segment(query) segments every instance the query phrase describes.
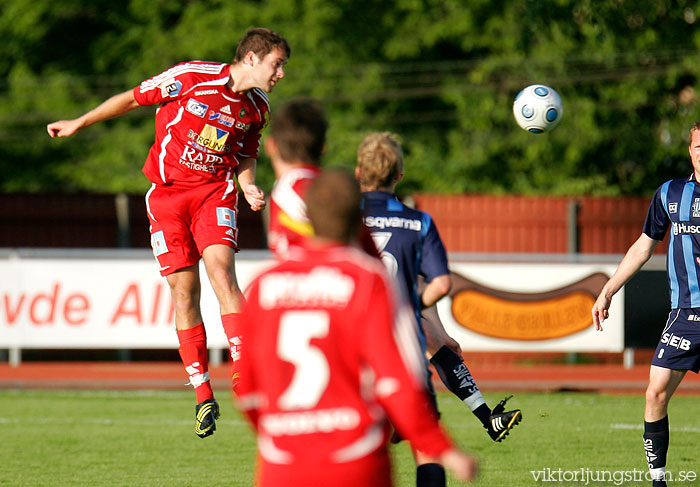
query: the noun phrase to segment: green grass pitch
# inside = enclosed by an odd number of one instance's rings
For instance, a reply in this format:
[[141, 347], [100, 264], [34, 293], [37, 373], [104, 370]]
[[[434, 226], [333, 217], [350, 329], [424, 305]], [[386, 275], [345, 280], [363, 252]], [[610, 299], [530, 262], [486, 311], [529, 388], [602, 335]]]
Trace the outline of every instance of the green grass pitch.
[[[253, 478], [254, 439], [248, 427], [234, 409], [224, 390], [218, 396], [223, 411], [214, 437], [201, 440], [193, 434], [194, 397], [191, 391], [35, 391], [1, 390], [0, 395], [0, 435], [3, 452], [0, 468], [0, 486], [64, 487], [167, 486], [250, 486]], [[444, 391], [438, 398], [445, 426], [460, 445], [477, 456], [481, 464], [480, 477], [472, 485], [479, 487], [576, 485], [583, 486], [645, 486], [651, 484], [633, 476], [646, 474], [641, 437], [643, 395], [610, 395], [591, 393], [517, 393], [507, 406], [523, 409], [524, 419], [501, 444], [493, 443], [464, 404]], [[700, 420], [697, 396], [677, 396], [670, 405], [671, 445], [667, 469], [675, 475], [685, 472], [685, 480], [670, 485], [689, 486], [700, 484], [700, 467], [697, 461], [700, 444]], [[407, 445], [393, 446], [396, 486], [415, 486], [413, 463]], [[503, 396], [489, 393], [486, 398], [492, 406]], [[461, 485], [449, 478], [448, 485]]]

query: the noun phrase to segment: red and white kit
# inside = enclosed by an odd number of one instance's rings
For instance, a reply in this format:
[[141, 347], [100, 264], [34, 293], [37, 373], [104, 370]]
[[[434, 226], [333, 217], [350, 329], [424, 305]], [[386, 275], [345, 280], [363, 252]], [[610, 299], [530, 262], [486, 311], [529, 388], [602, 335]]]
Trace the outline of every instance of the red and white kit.
[[[292, 247], [302, 245], [305, 239], [313, 235], [314, 231], [307, 214], [305, 199], [306, 191], [313, 181], [322, 171], [321, 167], [313, 165], [303, 165], [289, 170], [275, 182], [270, 199], [270, 214], [267, 239], [268, 246], [278, 259], [284, 258]], [[360, 247], [370, 255], [379, 259], [380, 257], [368, 228], [363, 225], [360, 228], [358, 238]]]
[[308, 218], [306, 204], [304, 200], [306, 191], [313, 181], [321, 172], [321, 167], [310, 165], [292, 168], [275, 182], [270, 199], [270, 216], [268, 228], [268, 247], [280, 258], [284, 257], [291, 246], [300, 245], [303, 240], [313, 234], [313, 228]]
[[[237, 197], [233, 171], [242, 159], [257, 158], [260, 142], [260, 134], [269, 117], [269, 103], [265, 91], [255, 88], [243, 93], [235, 93], [228, 88], [230, 65], [226, 64], [194, 61], [179, 64], [158, 75], [143, 82], [132, 91], [139, 105], [159, 105], [155, 119], [155, 140], [142, 170], [153, 185], [146, 198], [149, 218], [151, 223], [152, 245], [164, 275], [197, 262], [204, 247], [218, 242], [237, 249]], [[177, 198], [172, 197], [184, 189], [184, 194]]]
[[429, 455], [441, 455], [452, 445], [437, 422], [424, 389], [424, 366], [416, 336], [415, 321], [409, 306], [398, 298], [398, 290], [380, 262], [360, 250], [343, 247], [312, 248], [308, 242], [304, 246], [291, 248], [287, 259], [259, 276], [250, 286], [245, 305], [239, 398], [258, 435], [258, 480], [260, 486], [391, 486], [391, 472], [387, 443], [390, 430], [389, 421], [418, 449]]
[[257, 158], [261, 131], [269, 116], [269, 102], [264, 90], [254, 88], [244, 93], [235, 93], [228, 88], [230, 65], [226, 64], [193, 61], [179, 64], [160, 74], [143, 82], [133, 90], [136, 101], [141, 105], [160, 104], [155, 117], [156, 136], [143, 169], [149, 180], [156, 184], [178, 183], [193, 186], [203, 183], [231, 179], [233, 168], [244, 158]]

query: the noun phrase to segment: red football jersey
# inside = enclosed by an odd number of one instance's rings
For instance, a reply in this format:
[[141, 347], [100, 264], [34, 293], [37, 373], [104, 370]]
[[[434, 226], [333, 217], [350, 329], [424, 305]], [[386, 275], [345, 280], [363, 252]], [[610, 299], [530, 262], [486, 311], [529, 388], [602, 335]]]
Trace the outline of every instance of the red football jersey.
[[310, 165], [305, 165], [291, 169], [275, 182], [270, 198], [270, 214], [267, 239], [269, 248], [280, 258], [284, 257], [291, 246], [299, 245], [307, 237], [313, 235], [313, 228], [308, 218], [305, 200], [306, 190], [321, 171], [321, 167]]
[[141, 105], [159, 104], [155, 119], [155, 141], [149, 152], [143, 171], [151, 182], [158, 184], [176, 183], [190, 185], [196, 185], [206, 182], [232, 179], [234, 169], [243, 158], [257, 158], [261, 131], [269, 118], [269, 103], [266, 93], [262, 89], [254, 88], [244, 93], [235, 93], [228, 88], [230, 65], [226, 64], [193, 61], [179, 64], [156, 76], [144, 81], [133, 89], [135, 99]]
[[[270, 209], [267, 238], [268, 247], [274, 252], [277, 258], [284, 258], [291, 247], [301, 245], [307, 237], [312, 236], [314, 231], [308, 218], [305, 197], [306, 191], [313, 181], [322, 171], [321, 167], [313, 165], [303, 165], [289, 170], [275, 182], [270, 199]], [[358, 239], [360, 247], [370, 255], [379, 259], [380, 257], [370, 233], [366, 226], [361, 225], [359, 230]]]
[[249, 288], [242, 318], [243, 324], [239, 400], [258, 433], [259, 483], [263, 486], [389, 486], [391, 482], [387, 444], [390, 421], [413, 446], [429, 455], [439, 455], [452, 446], [429, 406], [425, 388], [425, 367], [416, 336], [415, 319], [381, 262], [359, 249], [344, 247], [311, 248], [307, 245], [290, 249], [288, 260], [279, 263], [256, 278]]

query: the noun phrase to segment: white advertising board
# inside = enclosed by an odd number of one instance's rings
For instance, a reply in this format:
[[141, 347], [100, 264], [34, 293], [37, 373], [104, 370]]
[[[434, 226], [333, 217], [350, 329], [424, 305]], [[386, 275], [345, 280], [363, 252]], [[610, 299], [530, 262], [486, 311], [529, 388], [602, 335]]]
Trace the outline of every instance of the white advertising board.
[[[178, 344], [174, 326], [174, 315], [170, 293], [166, 280], [160, 276], [153, 257], [144, 259], [0, 259], [0, 348], [103, 348], [110, 349], [177, 348]], [[227, 348], [227, 342], [222, 329], [217, 301], [201, 265], [200, 274], [204, 276], [201, 303], [210, 348]], [[239, 260], [236, 270], [240, 284], [245, 287], [258, 271], [264, 268], [269, 261], [262, 260]]]
[[592, 325], [591, 308], [604, 283], [617, 267], [612, 265], [575, 264], [459, 263], [452, 263], [453, 288], [448, 299], [443, 299], [438, 305], [439, 314], [447, 332], [461, 344], [462, 350], [506, 351], [568, 351], [573, 352], [594, 351], [621, 352], [624, 347], [624, 288], [616, 294], [610, 308], [610, 318], [604, 322], [604, 332], [597, 332]]
[[[159, 274], [154, 258], [9, 258], [0, 260], [0, 348], [81, 348], [110, 349], [177, 348], [173, 309], [167, 282]], [[455, 278], [451, 297], [441, 300], [438, 309], [446, 330], [459, 342], [464, 350], [521, 351], [622, 351], [624, 346], [624, 289], [615, 297], [604, 332], [596, 332], [591, 325], [590, 308], [601, 284], [616, 268], [611, 265], [530, 263], [526, 264], [458, 262], [450, 264]], [[226, 348], [217, 301], [205, 277], [201, 303], [210, 348]], [[244, 289], [257, 274], [272, 262], [266, 252], [262, 258], [238, 259], [236, 266], [239, 282]], [[207, 276], [201, 266], [201, 276]]]

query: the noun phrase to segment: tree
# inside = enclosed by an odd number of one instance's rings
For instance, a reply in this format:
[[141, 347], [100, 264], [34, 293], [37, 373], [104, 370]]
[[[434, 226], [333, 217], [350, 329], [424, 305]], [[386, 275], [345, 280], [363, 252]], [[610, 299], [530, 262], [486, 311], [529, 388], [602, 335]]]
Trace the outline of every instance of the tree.
[[[176, 2], [157, 0], [120, 2], [66, 0], [62, 2], [6, 0], [0, 6], [0, 70], [6, 83], [0, 85], [0, 167], [2, 191], [145, 191], [148, 184], [139, 171], [153, 137], [152, 109], [142, 108], [122, 118], [89, 128], [74, 139], [50, 140], [44, 132], [47, 121], [79, 115], [112, 94], [128, 88], [178, 62], [189, 59], [230, 60], [238, 40], [247, 27], [264, 25], [279, 31], [289, 40], [293, 50], [286, 77], [271, 96], [274, 106], [295, 95], [314, 96], [322, 100], [332, 121], [325, 164], [353, 166], [356, 146], [369, 130], [391, 130], [402, 135], [406, 152], [407, 177], [398, 188], [400, 192], [557, 194], [650, 194], [660, 182], [689, 172], [686, 144], [688, 127], [700, 117], [698, 101], [698, 36], [695, 29], [700, 8], [690, 1], [526, 0], [398, 0], [390, 3], [373, 0], [293, 0], [235, 2], [195, 0]], [[511, 117], [512, 100], [522, 87], [537, 82], [554, 86], [563, 96], [565, 111], [562, 123], [551, 133], [536, 136], [520, 130]], [[274, 176], [263, 153], [258, 172], [261, 185], [269, 191]]]

